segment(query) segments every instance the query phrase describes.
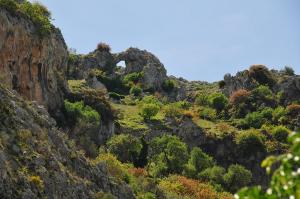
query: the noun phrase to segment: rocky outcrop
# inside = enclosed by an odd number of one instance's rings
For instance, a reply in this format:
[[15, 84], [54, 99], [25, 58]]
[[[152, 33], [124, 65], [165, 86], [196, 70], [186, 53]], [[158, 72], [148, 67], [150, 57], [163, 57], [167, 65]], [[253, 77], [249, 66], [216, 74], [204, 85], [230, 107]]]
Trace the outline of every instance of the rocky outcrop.
[[127, 74], [135, 72], [143, 72], [142, 85], [144, 89], [152, 89], [156, 90], [161, 89], [161, 87], [164, 81], [167, 77], [166, 75], [166, 71], [163, 64], [162, 64], [158, 58], [151, 53], [146, 51], [147, 50], [140, 50], [136, 48], [130, 48], [123, 52], [115, 55], [117, 63], [124, 60], [126, 65], [125, 72]]
[[300, 77], [299, 75], [295, 76], [297, 75], [293, 76], [291, 76], [289, 77], [279, 84], [279, 86], [278, 90], [281, 91], [282, 91], [283, 97], [282, 95], [283, 103], [286, 104], [286, 105], [290, 103], [290, 102], [299, 101], [300, 97]]
[[241, 89], [251, 90], [257, 86], [257, 83], [253, 81], [253, 79], [249, 76], [249, 72], [248, 70], [244, 70], [246, 71], [239, 72], [234, 76], [230, 75], [232, 74], [227, 74], [224, 76], [224, 80], [221, 82], [221, 86], [220, 86], [222, 91], [225, 95], [229, 96], [235, 91]]
[[17, 91], [24, 97], [29, 100], [37, 101], [38, 103], [46, 106], [50, 112], [54, 111], [62, 105], [63, 100], [62, 95], [62, 91], [64, 87], [64, 74], [66, 69], [68, 53], [66, 45], [62, 36], [59, 30], [54, 28], [52, 32], [49, 35], [42, 37], [38, 35], [35, 25], [28, 19], [23, 17], [19, 14], [12, 15], [0, 7], [0, 82]]
[[84, 79], [88, 78], [89, 72], [93, 69], [99, 69], [103, 71], [108, 71], [111, 73], [114, 69], [116, 65], [116, 63], [113, 54], [108, 51], [100, 50], [96, 49], [96, 50], [86, 55], [72, 55], [70, 61], [69, 59], [68, 68], [68, 78], [73, 79]]
[[109, 173], [106, 164], [93, 162], [85, 157], [78, 149], [74, 142], [68, 138], [66, 134], [56, 129], [54, 121], [43, 107], [35, 103], [27, 102], [20, 98], [18, 94], [5, 89], [0, 84], [0, 198], [4, 199], [13, 198], [26, 198], [30, 199], [41, 198], [73, 198], [77, 199], [99, 198], [99, 193], [110, 193], [117, 198], [124, 199], [129, 199], [134, 198], [134, 195], [129, 187], [123, 182], [116, 181]]

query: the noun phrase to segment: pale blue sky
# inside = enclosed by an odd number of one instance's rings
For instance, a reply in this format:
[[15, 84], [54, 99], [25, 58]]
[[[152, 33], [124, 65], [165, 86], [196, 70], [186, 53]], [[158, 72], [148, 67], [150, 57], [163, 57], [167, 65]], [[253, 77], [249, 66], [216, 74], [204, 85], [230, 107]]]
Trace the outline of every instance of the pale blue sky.
[[61, 29], [68, 46], [77, 49], [77, 53], [86, 53], [92, 51], [100, 41], [110, 44], [113, 52], [120, 52], [131, 46], [147, 50], [155, 54], [165, 66], [169, 75], [180, 76], [190, 80], [202, 80], [211, 81], [222, 80], [224, 73], [233, 73], [246, 68], [252, 64], [264, 64], [272, 68], [280, 69], [286, 65], [292, 66], [300, 74], [300, 0], [187, 0], [183, 1], [175, 0], [74, 0], [41, 0], [51, 11], [54, 19], [53, 23]]

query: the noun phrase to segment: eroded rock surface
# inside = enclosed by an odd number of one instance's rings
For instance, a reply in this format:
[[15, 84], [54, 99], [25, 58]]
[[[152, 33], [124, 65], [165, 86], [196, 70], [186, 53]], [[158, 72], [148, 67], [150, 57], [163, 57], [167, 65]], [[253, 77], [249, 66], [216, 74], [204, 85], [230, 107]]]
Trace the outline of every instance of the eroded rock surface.
[[33, 100], [46, 106], [50, 112], [56, 110], [63, 104], [62, 91], [65, 85], [64, 78], [64, 74], [66, 69], [68, 53], [66, 45], [62, 36], [58, 29], [54, 29], [51, 34], [43, 37], [39, 36], [33, 23], [29, 20], [17, 14], [13, 15], [1, 8], [0, 11], [0, 82], [17, 91], [24, 97], [29, 100]]

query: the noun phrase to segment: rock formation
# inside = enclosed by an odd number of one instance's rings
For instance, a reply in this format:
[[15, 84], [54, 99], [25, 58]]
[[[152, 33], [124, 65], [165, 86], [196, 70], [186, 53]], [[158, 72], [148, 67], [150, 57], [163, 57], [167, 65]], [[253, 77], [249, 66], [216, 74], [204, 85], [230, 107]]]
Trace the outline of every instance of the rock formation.
[[0, 84], [0, 188], [0, 198], [4, 199], [13, 198], [23, 198], [27, 199], [46, 198], [77, 198], [79, 199], [96, 198], [97, 194], [102, 192], [111, 193], [118, 198], [126, 199], [129, 198], [135, 198], [130, 188], [122, 182], [114, 182], [110, 176], [105, 164], [99, 163], [93, 163], [80, 153], [73, 142], [68, 138], [66, 134], [56, 129], [56, 123], [48, 114], [44, 108], [35, 103], [29, 103], [20, 98], [18, 94], [5, 89]]
[[135, 72], [143, 72], [144, 76], [143, 77], [142, 84], [144, 89], [153, 89], [155, 90], [160, 89], [164, 81], [167, 77], [166, 75], [166, 71], [163, 65], [158, 58], [151, 53], [150, 53], [145, 50], [140, 50], [136, 48], [130, 48], [123, 52], [115, 55], [117, 63], [124, 60], [126, 65], [125, 72], [127, 74]]
[[44, 37], [39, 36], [36, 32], [36, 28], [32, 22], [17, 13], [13, 15], [1, 8], [0, 13], [0, 82], [17, 91], [24, 97], [29, 100], [33, 100], [46, 106], [50, 112], [57, 110], [57, 108], [61, 106], [63, 101], [62, 94], [62, 88], [64, 88], [64, 73], [66, 69], [68, 53], [66, 45], [62, 36], [59, 30], [54, 28], [53, 32], [49, 35]]

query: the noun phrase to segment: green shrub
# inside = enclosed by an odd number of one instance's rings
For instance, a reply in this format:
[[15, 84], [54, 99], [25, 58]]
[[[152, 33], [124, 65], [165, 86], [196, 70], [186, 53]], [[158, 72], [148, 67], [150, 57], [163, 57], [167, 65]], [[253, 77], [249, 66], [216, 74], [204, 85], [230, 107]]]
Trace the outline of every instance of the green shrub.
[[225, 174], [223, 178], [225, 186], [229, 191], [234, 193], [235, 192], [241, 188], [246, 186], [250, 184], [252, 177], [252, 173], [248, 170], [243, 167], [244, 166], [239, 165], [235, 164], [237, 165], [231, 165], [228, 169], [227, 173]]
[[164, 176], [170, 173], [181, 173], [183, 170], [188, 158], [188, 152], [187, 145], [183, 142], [177, 137], [168, 135], [164, 135], [161, 137], [157, 137], [153, 139], [150, 143], [149, 154], [148, 159], [149, 157], [148, 168], [150, 174], [157, 177]]
[[137, 83], [142, 79], [144, 75], [143, 72], [138, 72], [140, 73], [136, 72], [135, 72], [128, 74], [125, 76], [123, 81], [127, 84], [131, 82], [136, 84]]
[[108, 93], [110, 98], [112, 98], [116, 100], [120, 100], [125, 98], [125, 96], [123, 95], [121, 95], [117, 93], [113, 92], [110, 92]]
[[252, 127], [258, 129], [263, 125], [265, 121], [262, 114], [259, 112], [254, 112], [247, 114], [245, 118], [245, 122], [247, 126], [248, 127]]
[[207, 181], [211, 183], [211, 184], [215, 184], [222, 185], [223, 183], [223, 177], [226, 172], [226, 170], [222, 167], [218, 166], [215, 166], [208, 168], [204, 170], [200, 173], [199, 172], [198, 178], [201, 180]]
[[198, 173], [208, 168], [213, 166], [215, 163], [212, 157], [205, 153], [199, 148], [198, 147], [194, 147], [191, 152], [190, 157], [186, 166], [185, 165], [184, 175], [185, 175], [192, 178], [196, 178]]
[[135, 96], [139, 96], [142, 92], [142, 89], [138, 86], [133, 86], [132, 88], [131, 86], [130, 93], [131, 94]]
[[208, 95], [204, 94], [200, 94], [196, 97], [195, 102], [196, 104], [202, 106], [208, 106], [209, 104], [209, 102]]
[[287, 112], [286, 109], [280, 106], [275, 109], [274, 110], [272, 114], [272, 119], [275, 124], [281, 123], [285, 121], [286, 120], [286, 116]]
[[285, 66], [283, 70], [281, 70], [282, 73], [286, 75], [291, 76], [295, 75], [294, 69], [292, 67], [286, 66]]
[[160, 109], [160, 107], [158, 105], [154, 104], [144, 104], [142, 107], [140, 114], [145, 120], [149, 120], [153, 117], [156, 116]]
[[199, 114], [200, 118], [207, 120], [209, 120], [213, 121], [217, 118], [217, 114], [216, 110], [215, 110], [211, 108], [205, 107], [199, 110]]
[[214, 108], [219, 112], [222, 112], [220, 111], [224, 110], [228, 103], [228, 99], [227, 98], [224, 94], [220, 93], [214, 93], [209, 96], [209, 101], [211, 106]]
[[44, 36], [50, 33], [52, 29], [51, 18], [51, 14], [47, 8], [41, 4], [37, 2], [31, 3], [26, 1], [23, 3], [21, 3], [19, 8], [22, 13], [23, 13], [37, 26], [39, 34], [42, 36]]
[[167, 79], [163, 82], [162, 87], [166, 92], [171, 92], [175, 87], [175, 81], [171, 79]]
[[185, 101], [180, 101], [176, 102], [176, 106], [180, 107], [179, 108], [187, 110], [188, 109], [191, 107], [191, 103], [187, 102], [189, 101], [183, 100]]
[[164, 105], [163, 109], [166, 117], [172, 118], [176, 118], [182, 116], [183, 114], [183, 113], [182, 109], [181, 109], [176, 106], [173, 105], [175, 104], [169, 104], [165, 106]]
[[18, 5], [15, 0], [0, 0], [0, 8], [5, 8], [7, 10], [12, 13], [16, 13], [17, 9], [18, 9]]
[[264, 137], [257, 131], [252, 129], [250, 130], [239, 133], [236, 137], [236, 140], [235, 140], [238, 147], [243, 154], [248, 156], [259, 152], [265, 152]]
[[286, 142], [288, 136], [290, 131], [287, 128], [283, 126], [277, 126], [272, 130], [272, 134], [275, 139], [280, 142]]
[[148, 96], [144, 96], [140, 103], [141, 105], [146, 104], [154, 104], [160, 107], [162, 106], [162, 104], [155, 96], [151, 95], [146, 95]]
[[262, 85], [252, 90], [250, 97], [250, 100], [254, 108], [257, 110], [261, 109], [267, 106], [271, 107], [275, 107], [276, 103], [276, 98], [271, 90], [266, 86]]
[[269, 107], [264, 108], [263, 111], [262, 109], [260, 113], [264, 119], [270, 122], [272, 122], [273, 114], [273, 109]]
[[64, 101], [64, 105], [66, 112], [66, 113], [69, 119], [74, 123], [78, 122], [79, 119], [81, 119], [85, 121], [90, 123], [99, 124], [100, 120], [100, 116], [98, 112], [93, 109], [89, 106], [84, 106], [84, 104], [82, 101], [73, 103], [66, 100]]
[[137, 138], [132, 136], [133, 135], [125, 134], [119, 134], [121, 135], [116, 135], [111, 138], [107, 143], [107, 148], [109, 152], [113, 154], [122, 162], [129, 162], [133, 163], [137, 160], [142, 148], [142, 144], [141, 143]]

